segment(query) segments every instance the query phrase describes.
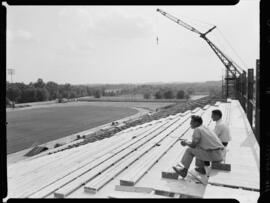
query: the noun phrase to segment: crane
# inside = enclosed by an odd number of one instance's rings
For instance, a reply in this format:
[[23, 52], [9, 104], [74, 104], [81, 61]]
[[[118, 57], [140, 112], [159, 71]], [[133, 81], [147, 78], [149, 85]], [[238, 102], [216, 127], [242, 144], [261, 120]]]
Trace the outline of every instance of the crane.
[[238, 65], [231, 59], [222, 52], [214, 43], [209, 40], [206, 36], [208, 34], [216, 28], [216, 26], [214, 26], [204, 33], [201, 32], [195, 28], [179, 19], [168, 13], [157, 8], [157, 12], [159, 12], [166, 17], [180, 25], [193, 32], [199, 34], [200, 37], [205, 40], [210, 47], [214, 52], [226, 68], [226, 98], [230, 97], [229, 96], [229, 80], [234, 81], [235, 90], [236, 89], [242, 89], [242, 88], [239, 84], [239, 79], [240, 81], [242, 77], [242, 74], [246, 74], [246, 72]]

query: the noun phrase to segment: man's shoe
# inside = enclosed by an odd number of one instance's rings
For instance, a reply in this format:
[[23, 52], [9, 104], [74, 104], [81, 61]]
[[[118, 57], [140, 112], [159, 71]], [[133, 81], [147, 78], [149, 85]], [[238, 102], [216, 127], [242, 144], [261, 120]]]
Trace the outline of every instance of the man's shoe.
[[204, 175], [206, 174], [206, 170], [204, 168], [196, 167], [195, 170], [196, 171]]
[[184, 168], [180, 168], [180, 167], [173, 166], [174, 171], [178, 174], [184, 178], [187, 176], [188, 169]]

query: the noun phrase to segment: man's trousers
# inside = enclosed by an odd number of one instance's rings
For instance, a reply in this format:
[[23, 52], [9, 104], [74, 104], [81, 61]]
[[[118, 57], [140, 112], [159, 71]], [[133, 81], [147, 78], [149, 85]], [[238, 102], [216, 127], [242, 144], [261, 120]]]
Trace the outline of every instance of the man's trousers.
[[188, 169], [194, 157], [196, 158], [195, 165], [198, 167], [204, 167], [204, 161], [222, 161], [224, 156], [225, 150], [226, 149], [210, 150], [206, 150], [197, 147], [193, 148], [188, 147], [185, 152], [182, 158], [181, 162], [184, 167]]

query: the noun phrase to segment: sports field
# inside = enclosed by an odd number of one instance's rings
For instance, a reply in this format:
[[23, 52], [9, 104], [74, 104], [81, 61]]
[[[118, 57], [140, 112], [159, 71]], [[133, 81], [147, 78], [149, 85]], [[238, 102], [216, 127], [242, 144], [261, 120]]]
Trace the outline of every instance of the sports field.
[[154, 110], [157, 108], [168, 105], [168, 103], [154, 103], [110, 102], [76, 102], [78, 103], [53, 104], [42, 106], [35, 108], [30, 108], [7, 111], [7, 153], [10, 154], [30, 147], [35, 143], [40, 144], [57, 139], [98, 126], [135, 114], [139, 112], [131, 107], [137, 107], [150, 110]]

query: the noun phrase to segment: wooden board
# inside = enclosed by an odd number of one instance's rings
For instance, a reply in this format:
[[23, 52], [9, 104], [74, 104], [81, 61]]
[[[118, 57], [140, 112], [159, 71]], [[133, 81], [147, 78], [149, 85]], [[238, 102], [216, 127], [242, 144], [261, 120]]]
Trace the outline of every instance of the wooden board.
[[245, 121], [246, 117], [243, 113], [238, 101], [233, 100], [231, 103], [228, 103], [229, 107], [228, 111], [232, 111], [227, 114], [230, 118], [230, 128], [232, 139], [228, 146], [229, 152], [226, 157], [226, 162], [231, 163], [231, 171], [229, 172], [217, 170], [213, 170], [210, 172], [209, 183], [217, 185], [223, 185], [229, 187], [234, 187], [245, 188], [259, 191], [259, 155], [258, 150], [259, 148], [255, 140], [254, 134], [250, 132], [250, 127]]
[[146, 193], [142, 193], [128, 192], [123, 192], [116, 191], [112, 192], [112, 193], [108, 195], [108, 198], [118, 199], [125, 198], [138, 199], [142, 198], [149, 199], [147, 198], [154, 199], [163, 199], [161, 198], [167, 199], [171, 197], [169, 197], [165, 196]]
[[[22, 182], [26, 185], [28, 185], [28, 187], [24, 190], [19, 193], [21, 195], [26, 195], [31, 194], [40, 188], [50, 184], [56, 180], [66, 175], [72, 173], [70, 172], [75, 171], [81, 167], [85, 165], [89, 164], [89, 162], [93, 161], [93, 156], [89, 156], [91, 157], [86, 157], [86, 159], [82, 161], [84, 165], [81, 165], [77, 163], [75, 166], [67, 167], [62, 166], [62, 168], [58, 166], [60, 165], [55, 166], [56, 170], [60, 170], [59, 173], [55, 173], [53, 177], [50, 175], [49, 177], [45, 175], [39, 175], [42, 177], [36, 176], [32, 177], [32, 180], [37, 180], [38, 178], [38, 182], [35, 182], [36, 185], [31, 184], [31, 179], [26, 182]], [[109, 148], [109, 151], [101, 152], [95, 155], [101, 155], [98, 157], [100, 157], [109, 152], [109, 154], [111, 150], [115, 148], [115, 145], [113, 145], [106, 149], [107, 151]], [[85, 156], [85, 151], [81, 151], [82, 155], [78, 157], [80, 157], [80, 159], [82, 159], [81, 157]], [[132, 142], [135, 142], [136, 140], [137, 139], [133, 139]], [[17, 188], [14, 188], [15, 191], [18, 196], [18, 193], [15, 189]], [[65, 170], [63, 173], [63, 168], [66, 169], [66, 173]], [[68, 160], [69, 162], [69, 157], [66, 157]], [[48, 167], [47, 169], [47, 174], [48, 172]], [[33, 173], [31, 174], [30, 172], [30, 175], [33, 175]], [[31, 186], [30, 188], [29, 186], [30, 184]], [[129, 138], [128, 143], [130, 140]], [[43, 180], [44, 182], [41, 181]]]
[[[94, 174], [91, 172], [82, 176], [78, 178], [70, 184], [61, 188], [55, 192], [55, 197], [64, 197], [68, 195], [68, 194], [87, 182], [90, 181], [97, 172], [100, 173], [100, 171], [97, 171], [95, 170]], [[142, 143], [137, 143], [137, 145], [130, 147], [124, 151], [120, 152], [120, 154], [116, 156], [115, 157], [115, 161], [114, 159], [110, 159], [108, 163], [106, 163], [105, 162], [107, 168], [104, 169], [105, 170], [109, 167], [114, 163], [117, 161], [122, 159], [123, 157], [128, 155], [135, 151], [139, 147], [146, 143], [151, 139], [154, 137], [158, 140], [153, 143], [151, 143], [146, 146], [143, 147], [147, 148], [145, 150], [150, 148], [154, 146], [155, 143], [163, 137], [166, 136], [167, 131], [171, 130], [170, 129], [166, 129], [161, 132], [163, 133], [158, 133], [158, 135], [155, 135], [155, 134], [147, 140]], [[172, 122], [172, 125], [179, 125], [180, 120], [175, 120], [177, 121]], [[99, 170], [103, 169], [104, 168], [102, 166]], [[141, 153], [145, 153], [143, 150], [142, 152], [138, 152]], [[139, 157], [135, 157], [136, 160]], [[108, 166], [107, 164], [108, 164], [110, 165]], [[140, 156], [142, 155], [137, 155]], [[121, 169], [116, 169], [119, 170]]]
[[217, 198], [217, 199], [221, 198], [223, 199], [228, 198], [228, 199], [230, 198], [238, 200], [241, 203], [255, 203], [257, 202], [260, 195], [260, 194], [261, 193], [252, 191], [246, 190], [224, 187], [209, 185], [209, 183], [205, 190], [203, 196], [203, 198]]
[[[138, 180], [143, 177], [143, 176], [166, 152], [177, 142], [178, 138], [177, 136], [173, 136], [175, 137], [170, 137], [170, 139], [164, 140], [160, 144], [161, 146], [156, 148], [156, 151], [152, 152], [152, 154], [150, 154], [136, 163], [130, 172], [126, 174], [127, 175], [120, 180], [120, 185], [126, 184], [131, 185], [135, 185]], [[186, 122], [186, 123], [177, 128], [177, 130], [172, 133], [172, 135], [176, 135], [186, 131], [187, 130], [182, 130], [188, 128], [189, 123]]]
[[[70, 182], [71, 178], [78, 176], [80, 176], [77, 174], [82, 174], [91, 169], [97, 165], [104, 163], [103, 165], [104, 165], [106, 160], [103, 158], [101, 158], [95, 162], [92, 162], [90, 165], [88, 164], [83, 168], [79, 170], [76, 170], [74, 173], [78, 175], [71, 174], [69, 178], [69, 176], [66, 176], [62, 181], [61, 179], [58, 183], [54, 183], [53, 186], [50, 187], [50, 190], [46, 189], [45, 188], [46, 192], [50, 191], [51, 193], [54, 189], [55, 190], [67, 183]], [[127, 146], [123, 145], [111, 151], [110, 152], [109, 154], [105, 153], [109, 162], [109, 166], [114, 163], [111, 161], [113, 160], [116, 161], [119, 159], [121, 159], [121, 157], [126, 155], [127, 151], [129, 151], [131, 150], [127, 148], [133, 144], [136, 144], [137, 147], [141, 145], [141, 144], [145, 141], [141, 139], [140, 141], [138, 137], [137, 141], [136, 139], [131, 140], [133, 141], [131, 142], [129, 142]], [[114, 158], [111, 157], [118, 155], [118, 157]], [[111, 160], [108, 159], [111, 158], [113, 159]], [[36, 194], [35, 196], [36, 196], [40, 194]], [[134, 147], [136, 148], [135, 145]], [[138, 139], [139, 141], [138, 143]], [[97, 161], [99, 161], [98, 163]]]
[[[110, 145], [109, 150], [108, 152], [108, 147], [105, 151], [106, 152], [100, 152], [103, 153], [104, 156], [105, 153], [110, 152], [112, 151], [110, 150], [117, 148], [117, 146], [116, 148], [114, 144], [113, 146], [111, 146]], [[84, 160], [84, 165], [89, 163], [89, 156], [88, 158], [88, 162], [85, 161], [87, 160]], [[136, 139], [133, 139], [132, 142], [136, 142]], [[92, 160], [93, 156], [92, 155], [90, 160], [92, 161], [93, 159]], [[75, 167], [75, 170], [77, 166], [79, 169], [78, 165], [78, 163]], [[85, 153], [83, 150], [81, 153]], [[124, 144], [122, 143], [116, 143], [119, 144]], [[130, 139], [127, 141], [130, 142]], [[120, 147], [124, 147], [122, 146], [124, 145], [120, 146]], [[137, 141], [139, 138], [138, 136]], [[70, 168], [71, 167], [67, 168], [70, 169]], [[106, 151], [107, 149], [107, 152]]]
[[[180, 126], [178, 126], [177, 130], [173, 132], [171, 137], [172, 139], [163, 144], [160, 145], [164, 147], [157, 148], [157, 152], [151, 156], [147, 157], [147, 158], [137, 162], [129, 173], [127, 173], [125, 177], [123, 177], [120, 181], [120, 185], [135, 185], [135, 184], [139, 179], [143, 177], [143, 176], [166, 152], [177, 142], [178, 138], [184, 136], [184, 135], [187, 131], [189, 128], [189, 122], [185, 122]], [[197, 111], [197, 115], [198, 114], [204, 113], [201, 111]], [[178, 135], [179, 133], [179, 136], [172, 136], [174, 135]]]
[[[85, 191], [87, 191], [91, 193], [95, 193], [96, 192], [116, 175], [124, 169], [131, 166], [129, 165], [138, 159], [140, 159], [140, 163], [141, 160], [149, 159], [154, 160], [154, 162], [160, 157], [158, 156], [162, 156], [159, 151], [160, 151], [160, 148], [155, 148], [155, 145], [158, 142], [168, 136], [169, 130], [168, 132], [164, 132], [149, 142], [148, 141], [147, 145], [138, 150], [132, 154], [133, 157], [121, 166], [116, 165], [115, 169], [110, 170], [104, 175], [103, 175], [97, 179], [94, 180], [85, 185]], [[138, 172], [139, 172], [141, 176], [141, 170], [144, 174], [145, 170], [145, 165], [139, 165], [137, 163], [137, 167], [139, 166], [139, 170], [135, 170], [136, 166], [132, 166], [133, 171]], [[146, 164], [148, 168], [154, 163], [152, 162], [146, 161]], [[137, 173], [135, 177], [133, 178], [137, 179], [140, 178]], [[141, 159], [140, 157], [144, 155], [146, 152], [147, 154]], [[177, 128], [180, 125], [176, 123]], [[139, 155], [134, 156], [137, 153], [139, 153]], [[172, 139], [168, 141], [172, 142]], [[162, 154], [165, 151], [161, 151]], [[154, 152], [152, 149], [153, 148], [154, 148]], [[151, 150], [153, 151], [148, 152], [150, 150]], [[166, 146], [167, 142], [166, 144], [163, 144]]]

